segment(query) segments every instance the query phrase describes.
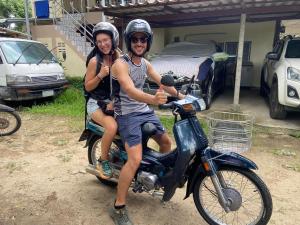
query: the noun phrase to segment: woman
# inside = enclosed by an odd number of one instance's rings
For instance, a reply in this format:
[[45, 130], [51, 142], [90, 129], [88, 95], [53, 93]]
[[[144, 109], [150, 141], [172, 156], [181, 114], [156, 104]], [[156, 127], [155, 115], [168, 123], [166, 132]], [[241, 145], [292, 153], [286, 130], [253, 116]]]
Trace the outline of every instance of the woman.
[[[112, 176], [112, 171], [108, 159], [108, 152], [114, 137], [117, 131], [117, 124], [115, 120], [108, 112], [113, 110], [113, 105], [110, 100], [111, 92], [111, 87], [110, 68], [113, 63], [120, 55], [116, 48], [119, 43], [119, 35], [117, 29], [111, 24], [107, 22], [101, 22], [96, 24], [93, 30], [93, 38], [95, 45], [95, 50], [96, 55], [89, 60], [89, 56], [87, 60], [88, 65], [85, 80], [85, 88], [88, 93], [89, 91], [89, 99], [87, 103], [87, 113], [91, 118], [105, 129], [101, 143], [101, 166], [97, 167], [100, 177], [107, 179]], [[97, 62], [99, 63], [100, 60], [100, 71], [96, 73], [97, 67]]]

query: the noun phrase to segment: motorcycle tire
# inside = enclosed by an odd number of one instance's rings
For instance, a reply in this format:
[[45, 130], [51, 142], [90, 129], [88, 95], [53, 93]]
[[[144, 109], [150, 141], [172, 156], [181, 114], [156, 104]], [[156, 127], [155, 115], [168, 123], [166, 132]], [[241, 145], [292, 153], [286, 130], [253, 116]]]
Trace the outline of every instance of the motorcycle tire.
[[[100, 148], [102, 138], [98, 136], [94, 136], [89, 143], [88, 148], [88, 156], [89, 164], [93, 165], [95, 166], [98, 162], [101, 152], [101, 146]], [[108, 186], [112, 186], [113, 187], [117, 186], [117, 184], [115, 181], [104, 179], [99, 176], [96, 176], [99, 181], [104, 184]], [[98, 156], [96, 155], [97, 151], [98, 147], [99, 148], [98, 152]]]
[[12, 134], [19, 130], [19, 129], [21, 126], [21, 119], [18, 113], [14, 111], [0, 111], [0, 136], [7, 136]]
[[[221, 173], [227, 186], [222, 191], [228, 193], [227, 199], [232, 202], [232, 209], [227, 214], [220, 204], [217, 194], [209, 176], [200, 176], [194, 187], [193, 196], [194, 202], [200, 215], [211, 225], [225, 224], [223, 225], [241, 224], [266, 225], [271, 217], [272, 211], [272, 199], [268, 189], [264, 183], [253, 171], [231, 167], [224, 167], [217, 171]], [[254, 221], [245, 221], [250, 217], [249, 213], [251, 210], [251, 215], [255, 213], [250, 209], [256, 209], [256, 205], [250, 200], [257, 201], [257, 204], [261, 203], [260, 210]], [[251, 197], [258, 193], [261, 201], [252, 198]], [[204, 201], [211, 198], [214, 203], [207, 203], [207, 207]], [[246, 186], [252, 184], [254, 188], [249, 190]], [[241, 184], [241, 181], [246, 182], [245, 186]], [[250, 193], [247, 197], [246, 192], [249, 191]], [[237, 182], [236, 186], [233, 185], [233, 182]], [[239, 187], [243, 190], [236, 191]], [[241, 176], [242, 180], [238, 180], [239, 176]], [[216, 210], [215, 214], [213, 214], [212, 210]], [[244, 213], [242, 216], [239, 212]], [[233, 201], [238, 198], [238, 201]], [[239, 205], [234, 203], [239, 202]], [[241, 219], [241, 222], [236, 220]], [[228, 177], [229, 175], [233, 176]], [[229, 180], [225, 179], [229, 178]]]

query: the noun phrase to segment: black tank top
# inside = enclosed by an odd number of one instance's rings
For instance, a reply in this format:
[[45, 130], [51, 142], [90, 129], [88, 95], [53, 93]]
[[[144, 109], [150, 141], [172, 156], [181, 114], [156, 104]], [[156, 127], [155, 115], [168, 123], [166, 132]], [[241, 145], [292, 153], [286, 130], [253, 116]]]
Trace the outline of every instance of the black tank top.
[[[89, 92], [91, 97], [96, 100], [102, 100], [109, 99], [110, 97], [111, 91], [110, 78], [110, 74], [101, 80], [96, 88]], [[100, 62], [104, 62], [103, 61], [102, 57], [97, 54], [96, 56], [97, 64], [99, 64], [100, 65], [96, 67], [96, 74], [98, 74], [99, 73], [101, 69], [101, 65]]]

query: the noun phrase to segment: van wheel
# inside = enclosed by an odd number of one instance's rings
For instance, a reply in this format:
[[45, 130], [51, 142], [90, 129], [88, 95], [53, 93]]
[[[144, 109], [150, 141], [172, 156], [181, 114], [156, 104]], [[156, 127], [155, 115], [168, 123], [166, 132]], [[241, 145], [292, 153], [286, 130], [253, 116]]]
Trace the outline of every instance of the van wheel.
[[269, 101], [270, 113], [270, 117], [274, 119], [285, 119], [287, 115], [287, 113], [283, 105], [280, 104], [278, 100], [278, 85], [276, 81], [274, 83], [273, 81], [271, 88]]

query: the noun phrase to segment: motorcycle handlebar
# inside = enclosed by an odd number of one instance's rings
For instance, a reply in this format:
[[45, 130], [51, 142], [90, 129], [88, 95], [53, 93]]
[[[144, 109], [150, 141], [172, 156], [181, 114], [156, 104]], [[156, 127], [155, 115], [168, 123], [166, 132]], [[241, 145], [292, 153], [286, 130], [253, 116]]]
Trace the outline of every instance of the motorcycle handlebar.
[[170, 103], [163, 104], [158, 106], [159, 109], [172, 109], [174, 104], [172, 103], [174, 102], [168, 102]]

